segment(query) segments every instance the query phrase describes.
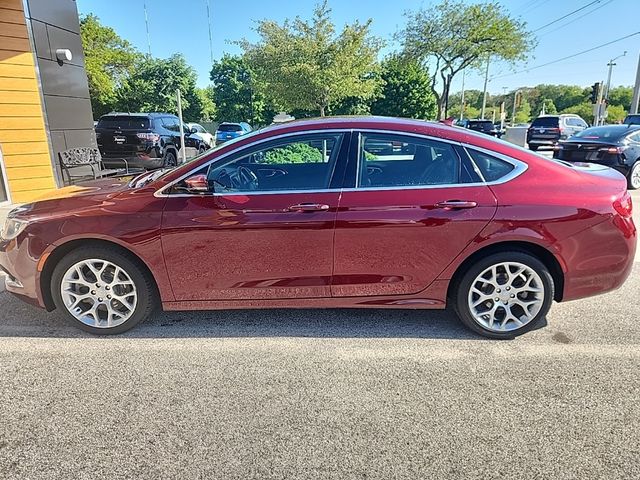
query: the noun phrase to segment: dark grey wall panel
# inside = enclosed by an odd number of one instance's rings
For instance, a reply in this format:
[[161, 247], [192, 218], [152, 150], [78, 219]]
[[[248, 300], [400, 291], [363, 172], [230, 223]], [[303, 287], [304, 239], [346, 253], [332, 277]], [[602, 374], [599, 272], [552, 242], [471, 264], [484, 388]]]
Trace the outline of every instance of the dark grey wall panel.
[[48, 24], [55, 25], [62, 28], [79, 34], [79, 26], [76, 2], [73, 0], [27, 0], [29, 13], [31, 18]]
[[46, 59], [50, 60], [52, 59], [48, 36], [47, 32], [47, 28], [46, 24], [38, 21], [32, 20], [31, 23], [37, 57]]
[[50, 130], [63, 130], [72, 129], [76, 130], [92, 128], [93, 122], [91, 111], [91, 105], [88, 99], [44, 95], [44, 101], [47, 114], [48, 122]]
[[96, 143], [95, 136], [95, 132], [92, 128], [91, 130], [67, 130], [64, 132], [66, 143], [67, 149], [71, 148], [84, 147], [95, 144]]
[[51, 25], [47, 25], [47, 30], [52, 60], [57, 60], [56, 53], [56, 49], [69, 49], [72, 53], [72, 60], [68, 62], [69, 64], [84, 67], [84, 55], [80, 36], [78, 34], [67, 31]]
[[89, 98], [88, 83], [85, 69], [74, 65], [66, 64], [61, 66], [55, 61], [42, 59], [38, 59], [38, 65], [40, 70], [43, 92], [46, 95], [68, 96], [82, 98]]

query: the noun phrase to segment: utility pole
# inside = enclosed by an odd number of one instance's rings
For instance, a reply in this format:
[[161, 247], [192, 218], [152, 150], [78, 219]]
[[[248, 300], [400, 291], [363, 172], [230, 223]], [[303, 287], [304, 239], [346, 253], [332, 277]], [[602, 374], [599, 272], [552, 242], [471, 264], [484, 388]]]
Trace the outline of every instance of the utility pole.
[[212, 36], [211, 26], [210, 7], [210, 1], [206, 0], [206, 8], [207, 12], [208, 28], [209, 39], [210, 49], [210, 56], [211, 66], [213, 63], [213, 57]]
[[176, 159], [178, 163], [186, 163], [186, 154], [185, 135], [183, 119], [182, 113], [182, 109], [181, 94], [180, 89], [176, 89], [177, 105], [179, 121], [180, 125], [179, 124], [179, 129], [181, 141], [181, 150], [180, 150], [182, 161]]
[[606, 85], [606, 89], [604, 93], [604, 97], [605, 103], [608, 99], [609, 94], [611, 87], [611, 79], [613, 66], [616, 66], [615, 60], [616, 60], [622, 57], [626, 56], [627, 51], [624, 51], [624, 53], [615, 58], [610, 60], [607, 65], [608, 67], [608, 76]]
[[513, 127], [515, 124], [515, 119], [517, 102], [518, 94], [519, 96], [520, 92], [519, 90], [516, 90], [514, 94], [513, 106], [512, 111], [511, 126]]
[[488, 55], [487, 60], [485, 75], [484, 85], [483, 96], [483, 100], [481, 114], [481, 119], [485, 119], [486, 102], [487, 92], [488, 79], [489, 71], [490, 59], [490, 55]]
[[639, 110], [640, 96], [640, 54], [639, 56], [637, 70], [633, 96], [630, 111], [633, 114], [637, 114]]
[[603, 94], [604, 89], [600, 87], [599, 91], [597, 103], [596, 108], [597, 113], [595, 126], [597, 126], [601, 124], [602, 120], [602, 113]]
[[[463, 120], [464, 116], [465, 98], [465, 77], [466, 69], [463, 69], [462, 80], [462, 84], [461, 103], [460, 116], [460, 120]], [[640, 69], [640, 65], [639, 63], [639, 67]]]
[[146, 0], [143, 1], [144, 14], [145, 20], [146, 32], [148, 47], [148, 55], [151, 56], [151, 47], [149, 29], [149, 24], [147, 10], [146, 4]]

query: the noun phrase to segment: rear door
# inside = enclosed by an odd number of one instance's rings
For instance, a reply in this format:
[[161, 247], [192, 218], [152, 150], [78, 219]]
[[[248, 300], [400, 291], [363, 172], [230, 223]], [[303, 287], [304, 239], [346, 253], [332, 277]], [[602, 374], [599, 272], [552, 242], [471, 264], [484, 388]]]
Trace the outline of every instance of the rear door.
[[97, 143], [102, 154], [122, 155], [126, 156], [131, 155], [138, 151], [142, 141], [138, 136], [139, 133], [147, 133], [151, 131], [151, 123], [149, 118], [145, 116], [114, 115], [112, 116], [105, 116], [100, 119], [96, 127]]
[[[361, 132], [354, 141], [347, 176], [347, 184], [341, 196], [336, 225], [334, 273], [332, 287], [332, 296], [365, 296], [414, 294], [428, 287], [449, 264], [485, 227], [496, 211], [496, 199], [485, 183], [473, 182], [469, 159], [461, 156], [465, 152], [456, 145], [428, 138], [391, 133]], [[385, 143], [390, 146], [386, 150], [381, 148]]]

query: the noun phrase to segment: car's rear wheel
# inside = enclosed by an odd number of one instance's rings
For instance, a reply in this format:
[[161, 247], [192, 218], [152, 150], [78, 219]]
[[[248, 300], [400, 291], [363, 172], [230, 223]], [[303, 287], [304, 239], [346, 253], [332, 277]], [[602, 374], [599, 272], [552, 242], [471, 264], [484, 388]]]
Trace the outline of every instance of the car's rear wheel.
[[73, 251], [65, 256], [54, 269], [51, 284], [53, 300], [57, 308], [76, 325], [86, 331], [96, 334], [117, 334], [128, 330], [151, 315], [157, 304], [157, 296], [153, 281], [147, 272], [143, 270], [136, 259], [115, 248], [87, 246]]
[[532, 151], [537, 151], [539, 147], [538, 146], [529, 144], [529, 149]]
[[628, 185], [629, 189], [640, 189], [640, 159], [634, 163], [634, 164], [629, 172], [628, 177]]
[[173, 167], [177, 165], [177, 158], [175, 153], [171, 150], [170, 150], [165, 153], [164, 162], [164, 167]]
[[464, 273], [458, 285], [454, 301], [455, 309], [462, 323], [472, 330], [486, 337], [500, 339], [509, 339], [540, 326], [549, 310], [554, 297], [554, 284], [553, 279], [546, 266], [538, 259], [526, 253], [514, 251], [495, 254], [480, 259]]

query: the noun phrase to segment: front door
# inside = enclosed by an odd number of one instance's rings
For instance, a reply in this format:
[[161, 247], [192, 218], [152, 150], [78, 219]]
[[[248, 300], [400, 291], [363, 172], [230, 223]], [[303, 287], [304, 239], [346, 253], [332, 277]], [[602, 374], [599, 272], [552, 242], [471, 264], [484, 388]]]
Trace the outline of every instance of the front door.
[[163, 251], [176, 300], [181, 301], [282, 299], [329, 297], [333, 263], [333, 236], [342, 178], [348, 149], [348, 134], [343, 132], [329, 132], [318, 134], [299, 134], [246, 148], [195, 173], [206, 174], [211, 192], [201, 195], [185, 193], [186, 185], [177, 184], [168, 197], [163, 217], [162, 234]]
[[426, 289], [449, 264], [485, 227], [496, 211], [496, 200], [490, 189], [480, 182], [474, 182], [473, 172], [458, 151], [458, 147], [451, 144], [419, 137], [380, 133], [361, 133], [351, 162], [357, 162], [357, 168], [350, 168], [355, 174], [355, 188], [348, 188], [342, 193], [336, 224], [335, 247], [335, 264], [332, 294], [339, 297], [414, 294]]

